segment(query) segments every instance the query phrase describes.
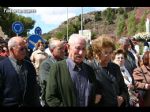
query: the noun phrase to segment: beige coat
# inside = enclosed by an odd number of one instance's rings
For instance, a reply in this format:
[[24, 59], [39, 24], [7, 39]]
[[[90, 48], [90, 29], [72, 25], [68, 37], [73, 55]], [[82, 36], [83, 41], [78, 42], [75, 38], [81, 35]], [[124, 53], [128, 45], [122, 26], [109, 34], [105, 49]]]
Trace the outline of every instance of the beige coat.
[[[135, 87], [139, 89], [144, 89], [144, 87], [146, 83], [146, 81], [143, 75], [144, 72], [144, 74], [147, 80], [147, 84], [148, 82], [150, 85], [150, 67], [142, 65], [141, 68], [139, 67], [135, 69], [134, 68], [133, 75], [135, 82]], [[144, 105], [146, 106], [150, 106], [150, 91], [149, 89], [146, 93], [145, 97], [144, 98]], [[141, 69], [142, 67], [142, 71]], [[143, 73], [142, 72], [143, 69]]]
[[39, 75], [39, 69], [40, 65], [42, 62], [44, 60], [48, 58], [48, 54], [43, 51], [42, 51], [38, 49], [39, 50], [34, 51], [31, 56], [30, 59], [36, 70], [36, 74]]

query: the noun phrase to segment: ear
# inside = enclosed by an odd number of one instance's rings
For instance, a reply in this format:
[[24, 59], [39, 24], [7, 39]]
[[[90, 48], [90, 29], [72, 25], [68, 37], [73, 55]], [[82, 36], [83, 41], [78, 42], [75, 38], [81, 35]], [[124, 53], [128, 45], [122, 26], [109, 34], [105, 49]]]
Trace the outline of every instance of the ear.
[[98, 61], [99, 60], [99, 56], [96, 54], [95, 53], [95, 57]]
[[67, 43], [66, 45], [68, 53], [69, 53], [70, 49], [70, 45]]
[[50, 52], [53, 52], [54, 51], [54, 47], [53, 49], [50, 49]]
[[11, 46], [10, 50], [12, 51], [13, 49]]
[[69, 49], [70, 46], [67, 42], [66, 47], [67, 45], [67, 49]]

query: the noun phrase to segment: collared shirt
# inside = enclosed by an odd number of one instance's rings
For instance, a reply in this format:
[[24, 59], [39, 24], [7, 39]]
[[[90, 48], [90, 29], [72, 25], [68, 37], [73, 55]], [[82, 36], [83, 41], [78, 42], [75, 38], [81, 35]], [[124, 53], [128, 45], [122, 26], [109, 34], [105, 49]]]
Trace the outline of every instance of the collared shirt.
[[125, 67], [126, 66], [121, 66], [123, 67], [120, 67], [121, 72], [124, 78], [125, 84], [127, 85], [132, 84], [132, 80], [131, 76], [128, 71]]
[[54, 57], [53, 55], [52, 55], [48, 57], [49, 59], [49, 61], [50, 59], [52, 63], [58, 62], [57, 61]]
[[69, 69], [69, 73], [70, 72], [73, 83], [76, 89], [77, 101], [77, 105], [79, 106], [83, 106], [81, 107], [86, 106], [87, 106], [87, 101], [88, 97], [87, 99], [89, 93], [87, 92], [89, 92], [88, 89], [88, 82], [89, 84], [88, 78], [86, 73], [85, 75], [85, 71], [81, 63], [80, 67], [77, 67], [77, 66], [72, 60], [68, 58], [67, 60], [66, 58], [67, 65]]
[[27, 76], [27, 68], [25, 66], [24, 60], [21, 64], [17, 62], [17, 60], [9, 56], [9, 58], [12, 64], [18, 75], [18, 79], [21, 92], [20, 94], [21, 96], [20, 97], [24, 98], [25, 93], [26, 89], [26, 85], [27, 81], [26, 83], [27, 78], [26, 80]]

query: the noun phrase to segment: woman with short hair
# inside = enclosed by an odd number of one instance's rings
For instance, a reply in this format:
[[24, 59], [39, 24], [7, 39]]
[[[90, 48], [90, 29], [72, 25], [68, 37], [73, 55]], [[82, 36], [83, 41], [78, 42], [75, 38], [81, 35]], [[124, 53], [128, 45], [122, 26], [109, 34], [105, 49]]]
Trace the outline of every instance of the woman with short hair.
[[107, 107], [117, 107], [127, 106], [128, 104], [128, 92], [127, 87], [124, 82], [123, 77], [119, 68], [119, 66], [111, 62], [112, 56], [112, 54], [115, 49], [115, 44], [111, 37], [110, 37], [107, 35], [103, 35], [99, 37], [92, 42], [92, 46], [94, 55], [97, 61], [98, 61], [98, 65], [97, 70], [95, 70], [96, 73], [96, 77], [98, 81], [101, 86], [101, 91], [102, 91], [100, 103], [99, 101], [98, 106]]
[[113, 62], [115, 63], [119, 66], [124, 79], [124, 81], [128, 88], [128, 92], [130, 97], [129, 102], [131, 107], [132, 106], [139, 107], [139, 102], [138, 104], [139, 99], [136, 97], [138, 96], [136, 92], [135, 91], [134, 84], [134, 80], [132, 74], [130, 74], [130, 73], [127, 69], [124, 64], [125, 62], [126, 53], [125, 53], [123, 49], [117, 49], [114, 53]]

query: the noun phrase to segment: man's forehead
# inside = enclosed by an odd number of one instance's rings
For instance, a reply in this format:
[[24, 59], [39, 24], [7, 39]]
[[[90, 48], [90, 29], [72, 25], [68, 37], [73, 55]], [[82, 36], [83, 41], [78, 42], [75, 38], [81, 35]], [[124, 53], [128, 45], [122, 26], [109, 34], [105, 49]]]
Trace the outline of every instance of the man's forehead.
[[74, 48], [75, 47], [85, 48], [87, 46], [84, 44], [74, 44]]

